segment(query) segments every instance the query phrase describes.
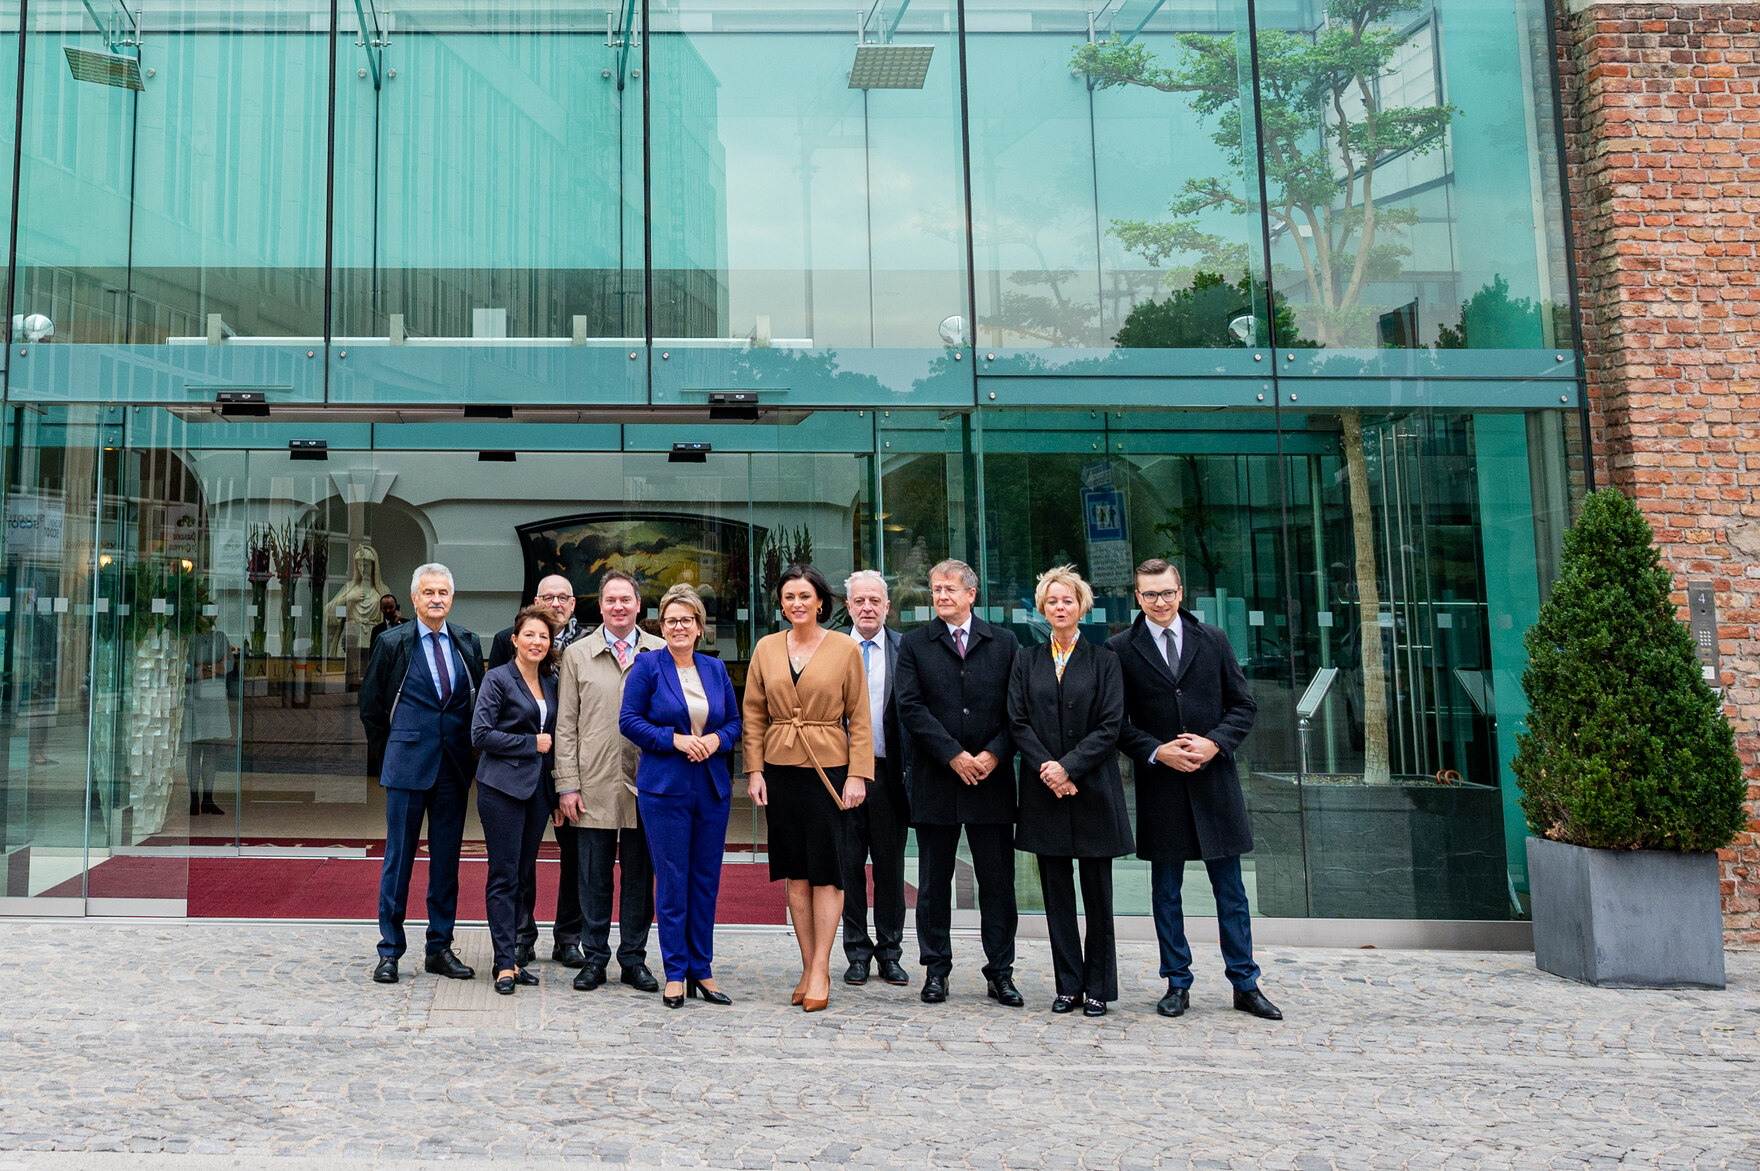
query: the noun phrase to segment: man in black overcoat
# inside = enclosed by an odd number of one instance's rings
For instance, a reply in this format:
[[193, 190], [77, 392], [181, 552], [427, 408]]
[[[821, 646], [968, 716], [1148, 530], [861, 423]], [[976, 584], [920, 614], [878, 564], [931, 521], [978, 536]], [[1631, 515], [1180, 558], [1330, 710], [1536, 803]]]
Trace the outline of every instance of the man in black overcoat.
[[1189, 1007], [1191, 950], [1184, 927], [1181, 887], [1186, 861], [1204, 861], [1214, 893], [1227, 976], [1234, 988], [1234, 1007], [1266, 1019], [1282, 1019], [1282, 1013], [1257, 989], [1260, 972], [1252, 957], [1250, 915], [1240, 856], [1252, 850], [1252, 835], [1234, 757], [1255, 722], [1256, 706], [1225, 633], [1184, 611], [1178, 570], [1162, 559], [1150, 559], [1136, 568], [1136, 598], [1142, 613], [1130, 628], [1107, 642], [1120, 659], [1124, 678], [1127, 717], [1118, 747], [1134, 764], [1138, 812], [1138, 854], [1151, 862], [1152, 904], [1167, 992], [1156, 1007], [1162, 1016], [1180, 1017]]
[[1014, 827], [1017, 805], [1007, 707], [1008, 678], [1018, 643], [1013, 633], [985, 622], [972, 612], [978, 578], [966, 563], [947, 559], [930, 570], [930, 585], [937, 618], [904, 636], [899, 646], [894, 696], [910, 754], [907, 778], [911, 824], [918, 830], [919, 882], [916, 920], [921, 962], [927, 971], [920, 998], [926, 1003], [944, 1002], [952, 968], [951, 927], [952, 885], [960, 831], [964, 827], [976, 877], [988, 997], [1015, 1008], [1024, 1002], [1011, 977], [1018, 917], [1014, 886]]

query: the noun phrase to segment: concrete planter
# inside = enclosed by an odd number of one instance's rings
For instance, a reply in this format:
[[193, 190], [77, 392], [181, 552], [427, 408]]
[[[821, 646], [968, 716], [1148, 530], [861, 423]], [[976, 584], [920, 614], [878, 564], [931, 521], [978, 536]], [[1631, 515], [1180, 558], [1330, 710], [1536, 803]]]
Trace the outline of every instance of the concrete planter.
[[1266, 915], [1327, 918], [1506, 920], [1510, 914], [1499, 791], [1493, 787], [1463, 782], [1445, 786], [1425, 777], [1399, 777], [1390, 785], [1364, 785], [1359, 778], [1310, 774], [1300, 786], [1293, 774], [1259, 773], [1247, 778], [1246, 791], [1255, 840], [1257, 910]]
[[1587, 984], [1647, 988], [1686, 987], [1725, 987], [1719, 865], [1715, 854], [1593, 849], [1530, 837], [1527, 844], [1536, 965], [1542, 970]]

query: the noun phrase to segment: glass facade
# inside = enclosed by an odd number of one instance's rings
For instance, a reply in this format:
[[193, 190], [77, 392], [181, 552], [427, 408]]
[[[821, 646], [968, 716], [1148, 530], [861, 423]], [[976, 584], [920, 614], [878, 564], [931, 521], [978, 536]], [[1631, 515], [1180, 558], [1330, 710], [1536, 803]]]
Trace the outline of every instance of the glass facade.
[[[177, 0], [144, 13], [107, 2], [0, 4], [0, 157], [10, 249], [4, 419], [5, 530], [0, 588], [2, 912], [371, 917], [384, 812], [354, 707], [379, 593], [402, 595], [415, 565], [440, 559], [458, 575], [456, 618], [488, 639], [549, 571], [570, 576], [592, 621], [598, 573], [622, 564], [650, 586], [695, 581], [710, 605], [709, 644], [735, 672], [778, 620], [767, 590], [787, 561], [810, 555], [835, 583], [857, 567], [886, 573], [900, 629], [928, 621], [927, 567], [952, 555], [979, 569], [983, 614], [1031, 642], [1048, 637], [1031, 601], [1037, 573], [1073, 561], [1096, 587], [1092, 638], [1132, 622], [1130, 566], [1163, 555], [1183, 568], [1189, 609], [1227, 631], [1261, 709], [1240, 763], [1258, 846], [1247, 862], [1256, 913], [1279, 917], [1507, 919], [1524, 913], [1524, 832], [1508, 762], [1523, 715], [1521, 638], [1547, 588], [1573, 493], [1580, 369], [1570, 321], [1545, 6], [1534, 0], [1333, 0], [1332, 4], [884, 0], [861, 12], [790, 1], [658, 0], [615, 8], [469, 0], [263, 4]], [[763, 813], [736, 802], [728, 865], [764, 858]], [[1147, 865], [1118, 864], [1120, 912], [1148, 912]], [[713, 445], [696, 463], [673, 453], [685, 441]], [[1021, 855], [1023, 907], [1038, 887]]]

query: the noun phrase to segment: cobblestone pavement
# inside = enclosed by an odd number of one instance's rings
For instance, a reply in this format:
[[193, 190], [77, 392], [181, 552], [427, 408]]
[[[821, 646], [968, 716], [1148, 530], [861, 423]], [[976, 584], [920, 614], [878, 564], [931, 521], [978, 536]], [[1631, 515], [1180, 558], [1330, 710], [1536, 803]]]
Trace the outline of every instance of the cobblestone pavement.
[[[395, 987], [371, 984], [372, 929], [336, 926], [11, 921], [0, 923], [0, 1167], [250, 1167], [377, 1168], [431, 1160], [572, 1161], [741, 1168], [830, 1164], [972, 1167], [1757, 1166], [1760, 1154], [1760, 953], [1731, 953], [1728, 991], [1640, 992], [1580, 988], [1535, 971], [1529, 954], [1263, 949], [1264, 988], [1288, 1015], [1280, 1025], [1232, 1011], [1213, 949], [1202, 951], [1193, 1011], [1180, 1021], [1157, 1018], [1153, 945], [1121, 943], [1124, 997], [1103, 1021], [1050, 1014], [1049, 954], [1043, 941], [1022, 941], [1017, 974], [1029, 1008], [1010, 1011], [984, 999], [976, 942], [959, 940], [950, 1002], [926, 1007], [911, 988], [834, 986], [831, 1010], [809, 1016], [787, 1006], [796, 947], [782, 932], [723, 932], [717, 971], [735, 1006], [676, 1009], [615, 983], [577, 994], [558, 965], [539, 963], [543, 987], [497, 998], [485, 978], [459, 983], [409, 971]], [[488, 968], [486, 934], [460, 936], [466, 962]]]

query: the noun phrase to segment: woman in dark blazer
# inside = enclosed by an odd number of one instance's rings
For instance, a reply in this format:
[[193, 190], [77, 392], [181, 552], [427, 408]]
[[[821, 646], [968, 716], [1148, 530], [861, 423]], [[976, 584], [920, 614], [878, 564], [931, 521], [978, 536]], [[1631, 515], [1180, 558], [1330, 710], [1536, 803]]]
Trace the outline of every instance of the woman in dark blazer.
[[658, 607], [667, 651], [639, 654], [626, 675], [619, 724], [622, 734], [642, 750], [636, 778], [638, 810], [648, 839], [656, 880], [656, 920], [666, 979], [663, 998], [669, 1009], [681, 1006], [687, 992], [717, 1006], [733, 1003], [716, 986], [712, 971], [714, 922], [731, 796], [729, 756], [741, 733], [740, 707], [726, 669], [718, 659], [694, 651], [705, 624], [705, 606], [694, 590], [680, 583], [667, 591]]
[[517, 984], [538, 985], [538, 978], [516, 963], [517, 930], [523, 893], [535, 890], [537, 852], [551, 811], [552, 740], [557, 712], [556, 654], [550, 612], [533, 605], [520, 610], [514, 622], [515, 659], [487, 672], [480, 686], [471, 729], [472, 745], [481, 752], [477, 772], [479, 813], [489, 862], [485, 898], [493, 950], [498, 994], [511, 995]]
[[[1034, 601], [1053, 629], [1051, 643], [1022, 648], [1012, 664], [1008, 701], [1011, 733], [1020, 755], [1017, 848], [1037, 855], [1058, 993], [1051, 1011], [1065, 1014], [1081, 1004], [1085, 1016], [1103, 1016], [1118, 993], [1113, 910], [1112, 860], [1134, 849], [1117, 759], [1117, 741], [1125, 717], [1121, 667], [1113, 651], [1080, 639], [1077, 625], [1094, 604], [1091, 588], [1067, 565], [1051, 569], [1039, 577]], [[1087, 930], [1085, 949], [1078, 925], [1073, 869], [1078, 859]]]

